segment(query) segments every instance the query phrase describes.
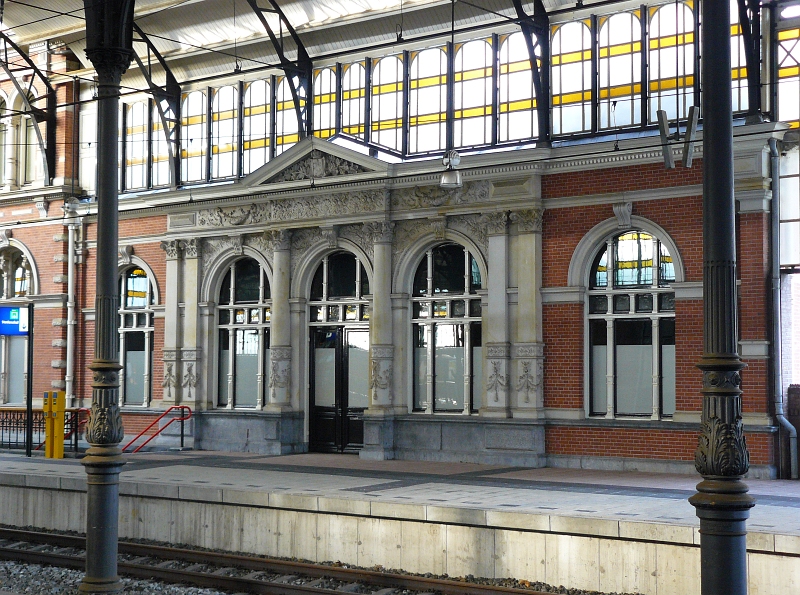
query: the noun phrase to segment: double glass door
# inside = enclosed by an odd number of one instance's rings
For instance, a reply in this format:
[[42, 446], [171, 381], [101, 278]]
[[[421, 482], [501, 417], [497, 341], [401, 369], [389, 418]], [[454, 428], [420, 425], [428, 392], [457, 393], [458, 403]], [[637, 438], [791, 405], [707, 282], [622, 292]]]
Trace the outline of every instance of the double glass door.
[[365, 327], [326, 326], [311, 328], [311, 360], [310, 449], [319, 452], [355, 452], [363, 446], [363, 411], [369, 406], [369, 330]]

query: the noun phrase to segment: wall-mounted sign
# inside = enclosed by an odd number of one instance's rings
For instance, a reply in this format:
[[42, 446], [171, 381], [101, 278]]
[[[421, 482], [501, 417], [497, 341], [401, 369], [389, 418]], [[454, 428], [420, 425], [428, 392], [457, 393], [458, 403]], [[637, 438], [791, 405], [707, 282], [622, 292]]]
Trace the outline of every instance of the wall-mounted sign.
[[0, 335], [29, 335], [29, 319], [27, 306], [14, 306], [12, 307], [0, 307]]

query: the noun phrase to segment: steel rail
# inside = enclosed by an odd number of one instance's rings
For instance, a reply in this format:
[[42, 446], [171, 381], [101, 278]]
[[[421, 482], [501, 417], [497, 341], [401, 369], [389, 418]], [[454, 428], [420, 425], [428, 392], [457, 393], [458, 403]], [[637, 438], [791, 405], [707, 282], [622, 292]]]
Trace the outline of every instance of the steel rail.
[[[230, 567], [281, 575], [294, 575], [363, 583], [372, 587], [406, 589], [422, 592], [435, 591], [445, 595], [547, 595], [543, 592], [530, 589], [474, 584], [459, 581], [298, 562], [293, 561], [177, 548], [128, 542], [119, 542], [119, 553], [162, 560], [178, 560], [223, 568]], [[152, 578], [168, 582], [186, 582], [201, 586], [273, 595], [329, 595], [331, 590], [317, 587], [265, 581], [246, 577], [235, 577], [119, 561], [118, 567], [120, 574], [143, 578]], [[84, 557], [16, 548], [0, 547], [0, 559], [83, 569]], [[81, 549], [85, 547], [85, 537], [78, 536], [0, 528], [0, 539], [43, 544], [67, 548]]]

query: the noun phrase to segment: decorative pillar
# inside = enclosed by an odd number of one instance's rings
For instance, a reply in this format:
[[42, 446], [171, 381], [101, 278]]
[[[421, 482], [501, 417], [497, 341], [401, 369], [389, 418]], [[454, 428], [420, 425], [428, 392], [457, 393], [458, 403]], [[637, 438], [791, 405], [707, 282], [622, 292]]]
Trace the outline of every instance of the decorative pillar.
[[516, 397], [513, 410], [513, 417], [536, 418], [544, 418], [543, 387], [543, 374], [544, 350], [542, 324], [542, 304], [540, 292], [542, 280], [542, 233], [543, 209], [536, 208], [513, 212], [510, 217], [511, 221], [517, 223], [518, 231], [517, 243], [518, 269], [518, 300], [517, 335], [512, 351], [515, 369], [511, 384]]
[[132, 60], [132, 32], [134, 0], [84, 0], [86, 24], [86, 55], [95, 67], [98, 78], [97, 222], [95, 325], [95, 345], [94, 358], [89, 367], [93, 374], [91, 410], [85, 438], [91, 446], [82, 462], [87, 472], [86, 573], [79, 587], [80, 592], [97, 593], [119, 592], [123, 589], [117, 573], [119, 487], [119, 473], [124, 463], [119, 446], [124, 434], [118, 402], [119, 387], [118, 319], [119, 297], [117, 262], [118, 254], [118, 121], [120, 80]]
[[489, 213], [483, 216], [488, 238], [488, 306], [484, 320], [485, 358], [484, 376], [485, 380], [485, 393], [480, 414], [484, 416], [509, 417], [510, 354], [507, 289], [508, 250], [508, 236], [507, 232], [508, 216], [506, 212]]
[[703, 405], [701, 431], [694, 464], [704, 479], [697, 486], [698, 492], [689, 499], [700, 519], [701, 549], [701, 595], [747, 595], [746, 520], [755, 501], [747, 494], [748, 488], [741, 480], [749, 468], [749, 456], [743, 431], [740, 371], [745, 367], [737, 353], [736, 252], [735, 209], [733, 187], [733, 158], [729, 5], [727, 0], [705, 0], [702, 4], [702, 81], [704, 211], [703, 216], [704, 281], [704, 353], [698, 366], [703, 372]]
[[371, 363], [370, 386], [371, 390], [369, 411], [391, 408], [393, 404], [392, 388], [393, 378], [393, 358], [394, 354], [391, 291], [392, 265], [392, 241], [395, 224], [389, 221], [383, 221], [372, 225], [374, 245], [374, 277], [372, 286], [373, 296], [372, 315], [370, 323], [370, 349]]
[[277, 411], [291, 410], [291, 366], [292, 358], [291, 335], [290, 287], [291, 271], [291, 230], [279, 230], [268, 233], [268, 240], [272, 243], [273, 259], [273, 273], [271, 289], [272, 300], [270, 326], [270, 360], [269, 383], [269, 401], [265, 409]]
[[21, 116], [15, 116], [7, 119], [6, 132], [6, 146], [5, 163], [0, 164], [0, 167], [4, 167], [4, 175], [5, 185], [8, 190], [15, 190], [19, 188], [17, 181], [18, 176], [17, 163], [17, 157], [18, 151], [23, 149], [17, 146], [19, 136], [18, 131], [21, 120]]
[[180, 389], [181, 367], [179, 348], [180, 343], [179, 336], [180, 329], [179, 294], [181, 283], [180, 259], [181, 255], [181, 241], [177, 240], [161, 241], [161, 248], [166, 254], [165, 312], [164, 346], [163, 350], [164, 376], [162, 384], [163, 391], [162, 402], [165, 408], [177, 404], [179, 400], [178, 393]]
[[180, 403], [189, 405], [195, 408], [198, 401], [197, 388], [199, 384], [201, 349], [198, 342], [200, 318], [199, 305], [200, 273], [200, 261], [202, 254], [201, 240], [193, 238], [188, 240], [181, 240], [180, 245], [183, 257], [183, 264], [180, 285], [184, 304], [182, 320], [180, 349], [178, 355], [181, 365], [182, 373], [180, 381]]

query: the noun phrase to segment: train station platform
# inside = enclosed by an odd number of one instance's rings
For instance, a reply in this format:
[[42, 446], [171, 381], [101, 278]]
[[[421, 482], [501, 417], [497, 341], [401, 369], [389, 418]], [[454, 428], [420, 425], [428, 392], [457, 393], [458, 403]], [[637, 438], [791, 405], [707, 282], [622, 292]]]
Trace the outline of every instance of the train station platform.
[[[120, 536], [284, 557], [454, 576], [510, 577], [608, 593], [640, 593], [650, 595], [691, 595], [700, 593], [699, 523], [688, 500], [699, 477], [640, 473], [558, 469], [528, 469], [487, 465], [399, 461], [366, 461], [350, 455], [302, 454], [276, 457], [239, 453], [187, 451], [130, 454], [120, 480]], [[78, 460], [55, 461], [0, 453], [0, 524], [85, 532], [85, 473]], [[748, 485], [757, 502], [748, 523], [748, 564], [751, 595], [800, 592], [800, 481], [749, 480]]]

